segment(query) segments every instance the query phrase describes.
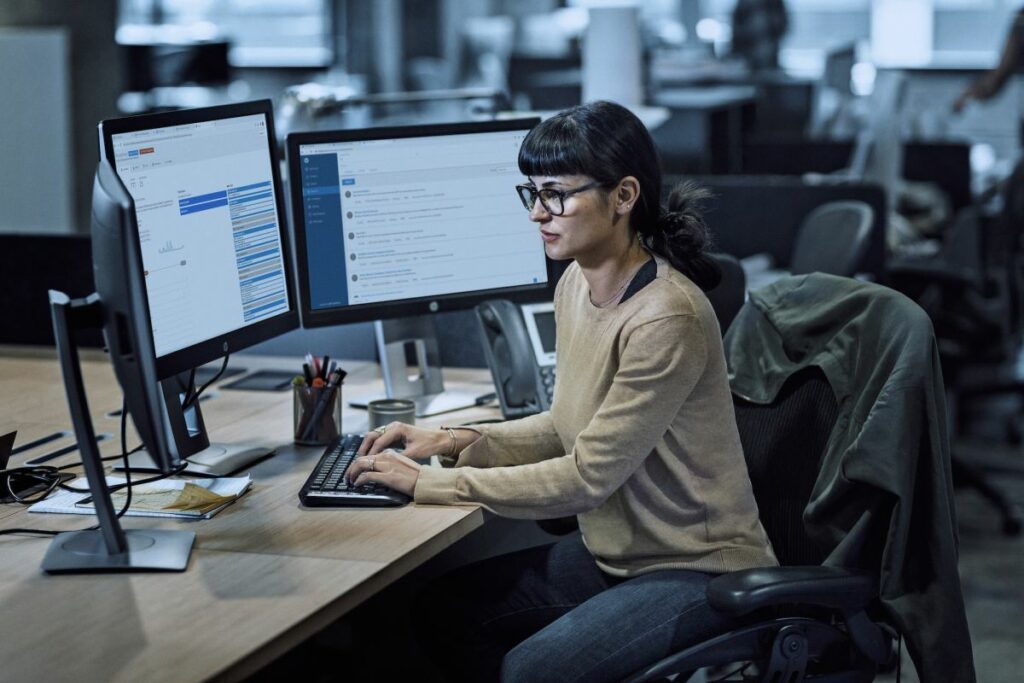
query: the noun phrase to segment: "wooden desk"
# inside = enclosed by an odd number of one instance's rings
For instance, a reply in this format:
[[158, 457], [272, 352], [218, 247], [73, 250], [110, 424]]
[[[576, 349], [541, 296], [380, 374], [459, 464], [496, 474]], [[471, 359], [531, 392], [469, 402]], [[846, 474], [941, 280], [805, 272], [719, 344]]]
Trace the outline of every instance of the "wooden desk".
[[[237, 680], [254, 672], [482, 524], [482, 511], [475, 507], [408, 506], [396, 509], [303, 509], [296, 494], [323, 450], [291, 445], [291, 392], [266, 393], [219, 390], [217, 397], [202, 403], [211, 441], [264, 440], [279, 447], [275, 455], [251, 468], [254, 489], [212, 519], [196, 522], [130, 517], [121, 520], [126, 528], [191, 528], [198, 534], [188, 570], [184, 573], [47, 576], [39, 568], [50, 539], [24, 536], [0, 536], [0, 616], [4, 622], [0, 642], [0, 678], [7, 680], [88, 681], [160, 681]], [[4, 348], [0, 353], [0, 434], [18, 428], [20, 444], [70, 425], [59, 369], [53, 356]], [[120, 393], [108, 362], [88, 353], [82, 366], [96, 430], [118, 434], [119, 421], [104, 414], [120, 408]], [[0, 505], [0, 528], [25, 527], [64, 530], [88, 527], [95, 518], [75, 515], [30, 515], [19, 505]], [[374, 364], [342, 363], [350, 372], [344, 387], [346, 400], [380, 392], [382, 384]], [[446, 370], [450, 385], [482, 394], [494, 390], [484, 370]], [[443, 416], [444, 423], [499, 417], [495, 408], [479, 408]], [[365, 431], [366, 414], [346, 407], [342, 424], [346, 431]], [[70, 437], [13, 457], [11, 466], [74, 440]], [[284, 367], [284, 359], [238, 358], [247, 368]], [[103, 456], [119, 453], [117, 438], [100, 444]], [[76, 451], [52, 462], [67, 465], [79, 457]], [[440, 417], [419, 421], [422, 426], [439, 426]]]

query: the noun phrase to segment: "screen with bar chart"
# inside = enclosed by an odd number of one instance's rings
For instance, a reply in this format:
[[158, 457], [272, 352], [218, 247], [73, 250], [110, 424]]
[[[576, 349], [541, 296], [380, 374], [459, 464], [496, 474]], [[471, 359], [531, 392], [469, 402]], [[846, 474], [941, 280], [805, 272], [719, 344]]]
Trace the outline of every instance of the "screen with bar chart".
[[131, 197], [150, 327], [160, 375], [165, 378], [297, 327], [296, 297], [292, 293], [288, 236], [284, 214], [271, 102], [260, 101], [110, 120], [100, 123], [101, 152]]
[[114, 166], [134, 199], [156, 351], [159, 357], [238, 327], [262, 321], [290, 308], [278, 216], [272, 183], [265, 117], [256, 114], [113, 135]]

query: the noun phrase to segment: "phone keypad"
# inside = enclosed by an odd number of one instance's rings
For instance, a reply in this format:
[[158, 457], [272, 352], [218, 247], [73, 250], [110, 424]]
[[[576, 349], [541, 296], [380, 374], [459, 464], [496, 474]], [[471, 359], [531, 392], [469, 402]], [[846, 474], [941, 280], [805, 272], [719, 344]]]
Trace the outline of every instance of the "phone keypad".
[[548, 405], [552, 403], [556, 376], [556, 366], [543, 366], [539, 367], [541, 380], [547, 399]]

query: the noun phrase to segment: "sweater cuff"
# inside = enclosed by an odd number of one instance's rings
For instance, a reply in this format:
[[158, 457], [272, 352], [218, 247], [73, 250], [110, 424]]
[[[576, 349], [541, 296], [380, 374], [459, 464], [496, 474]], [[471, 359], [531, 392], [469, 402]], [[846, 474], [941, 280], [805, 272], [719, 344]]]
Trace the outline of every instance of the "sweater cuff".
[[456, 484], [459, 472], [455, 469], [427, 466], [420, 469], [413, 493], [413, 499], [418, 504], [451, 505], [460, 503], [457, 499]]

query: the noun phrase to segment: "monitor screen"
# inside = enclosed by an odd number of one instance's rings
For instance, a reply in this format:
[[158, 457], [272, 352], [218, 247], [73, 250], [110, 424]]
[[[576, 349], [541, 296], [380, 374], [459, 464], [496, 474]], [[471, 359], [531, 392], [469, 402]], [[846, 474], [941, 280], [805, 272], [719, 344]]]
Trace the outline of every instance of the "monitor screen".
[[361, 321], [460, 308], [490, 297], [550, 297], [551, 269], [538, 235], [513, 187], [524, 180], [517, 167], [518, 148], [536, 119], [526, 120], [293, 134], [289, 136], [288, 151], [305, 326]]
[[105, 121], [101, 126], [106, 156], [133, 198], [154, 346], [162, 377], [193, 367], [298, 326], [290, 280], [287, 243], [269, 101]]

